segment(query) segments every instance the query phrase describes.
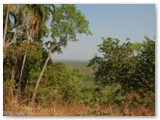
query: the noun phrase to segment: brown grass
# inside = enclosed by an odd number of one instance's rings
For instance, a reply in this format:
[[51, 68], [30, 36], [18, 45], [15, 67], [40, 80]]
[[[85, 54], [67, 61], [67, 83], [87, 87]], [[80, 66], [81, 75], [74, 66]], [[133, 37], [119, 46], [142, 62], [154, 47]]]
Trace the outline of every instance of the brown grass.
[[71, 103], [67, 103], [61, 104], [55, 101], [49, 106], [47, 107], [41, 107], [40, 105], [34, 106], [28, 106], [25, 104], [18, 104], [17, 99], [15, 98], [13, 98], [11, 102], [10, 100], [10, 103], [4, 104], [4, 116], [154, 116], [155, 114], [155, 113], [154, 109], [144, 108], [146, 107], [140, 106], [139, 107], [132, 109], [128, 109], [130, 108], [126, 107], [118, 111], [113, 109], [111, 105], [107, 106], [108, 107], [104, 106], [96, 105], [95, 106], [91, 108], [89, 105], [85, 105], [81, 103], [75, 103], [77, 104]]

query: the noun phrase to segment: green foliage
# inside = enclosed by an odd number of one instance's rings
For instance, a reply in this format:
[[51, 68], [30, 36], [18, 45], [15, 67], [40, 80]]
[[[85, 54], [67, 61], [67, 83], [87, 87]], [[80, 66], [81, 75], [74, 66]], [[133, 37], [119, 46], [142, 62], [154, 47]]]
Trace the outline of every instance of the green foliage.
[[65, 36], [65, 35], [69, 35], [70, 36], [66, 36], [71, 40], [75, 41], [77, 40], [76, 37], [76, 33], [83, 33], [90, 34], [90, 32], [88, 28], [88, 26], [89, 22], [88, 22], [83, 14], [78, 10], [77, 11], [75, 5], [62, 5], [60, 6], [56, 6], [55, 8], [55, 12], [53, 20], [51, 25], [52, 27], [53, 37], [57, 37], [61, 38]]
[[141, 83], [143, 86], [143, 90], [141, 90], [141, 92], [150, 91], [155, 92], [155, 41], [153, 41], [150, 39], [146, 37], [146, 41], [144, 42], [143, 43], [141, 49], [141, 53], [138, 54], [138, 61], [135, 71], [135, 78], [137, 78], [137, 82]]
[[[42, 47], [42, 44], [38, 42], [31, 43], [33, 44], [26, 42], [20, 42], [16, 44], [18, 45], [12, 45], [7, 48], [6, 54], [6, 58], [5, 58], [7, 63], [5, 65], [7, 64], [7, 68], [5, 70], [4, 76], [4, 80], [5, 82], [6, 78], [10, 79], [10, 76], [9, 76], [12, 69], [14, 69], [15, 73], [15, 78], [14, 80], [16, 88], [19, 83], [20, 75], [21, 68], [24, 57], [26, 54], [26, 58], [23, 72], [22, 77], [20, 84], [21, 93], [19, 93], [19, 95], [21, 94], [24, 98], [27, 97], [29, 97], [33, 90], [37, 79], [39, 75], [40, 71], [42, 67], [42, 63], [45, 58], [46, 60], [46, 55], [44, 54], [47, 54], [45, 50], [40, 48]], [[16, 65], [14, 62], [16, 59]]]
[[[145, 41], [142, 43], [132, 43], [128, 40], [124, 43], [120, 44], [120, 42], [118, 39], [108, 38], [106, 39], [102, 38], [104, 42], [100, 45], [98, 45], [99, 49], [99, 51], [104, 56], [100, 57], [96, 56], [92, 59], [91, 59], [89, 64], [87, 65], [92, 67], [95, 71], [94, 75], [95, 75], [94, 81], [103, 88], [101, 90], [102, 96], [101, 101], [103, 102], [107, 102], [110, 100], [113, 102], [119, 101], [120, 103], [124, 101], [125, 95], [133, 90], [140, 94], [143, 98], [142, 103], [146, 104], [150, 106], [153, 105], [153, 100], [151, 103], [151, 99], [152, 101], [154, 97], [155, 79], [155, 41], [152, 40], [146, 37], [145, 36]], [[145, 95], [150, 92], [154, 95], [150, 98]], [[117, 86], [114, 85], [119, 85]]]
[[[86, 68], [86, 62], [78, 63], [77, 61], [71, 64], [55, 63], [50, 60], [42, 77], [37, 93], [36, 103], [40, 104], [44, 106], [48, 106], [55, 100], [62, 103], [67, 102], [79, 102], [89, 106], [89, 115], [99, 115], [100, 113], [98, 106], [112, 105], [112, 107], [122, 106], [127, 103], [131, 106], [138, 106], [139, 104], [150, 108], [154, 105], [155, 99], [155, 41], [145, 36], [145, 41], [142, 43], [131, 43], [128, 38], [123, 44], [118, 39], [108, 38], [103, 38], [103, 43], [97, 47], [99, 47], [99, 51], [102, 55], [102, 57], [96, 56], [91, 60], [88, 66], [92, 66], [93, 71], [89, 68]], [[76, 9], [75, 5], [57, 5], [31, 4], [29, 5], [9, 5], [9, 17], [6, 36], [6, 43], [12, 43], [4, 47], [4, 95], [9, 96], [4, 99], [5, 103], [9, 104], [9, 98], [13, 98], [14, 94], [18, 94], [20, 100], [30, 100], [36, 83], [48, 55], [56, 51], [60, 53], [63, 47], [67, 46], [68, 41], [77, 41], [77, 34], [82, 34], [91, 35], [89, 28], [89, 23], [81, 12]], [[4, 27], [6, 15], [8, 9], [8, 5], [4, 5], [3, 26]], [[20, 79], [20, 75], [25, 54], [27, 56], [25, 62], [21, 82]], [[134, 90], [140, 97], [139, 98], [133, 97], [129, 98]], [[52, 39], [48, 41], [42, 39], [51, 36]], [[49, 18], [53, 19], [51, 21], [50, 27], [46, 25], [50, 22]], [[18, 89], [18, 85], [20, 85], [20, 92]], [[13, 76], [14, 79], [9, 81]], [[94, 71], [94, 79], [92, 72]], [[53, 49], [50, 49], [55, 46], [57, 46]], [[15, 37], [14, 41], [11, 40]]]
[[[52, 63], [52, 64], [48, 66], [44, 74], [44, 76], [42, 82], [38, 91], [38, 93], [37, 98], [38, 96], [41, 100], [42, 95], [45, 99], [49, 99], [48, 102], [52, 102], [53, 100], [57, 100], [62, 102], [66, 101], [67, 102], [73, 101], [77, 99], [79, 99], [78, 92], [79, 92], [78, 85], [78, 74], [76, 70], [67, 67], [62, 63]], [[50, 100], [52, 101], [49, 101]]]
[[[20, 86], [20, 92], [24, 99], [25, 97], [30, 98], [40, 73], [43, 67], [43, 63], [45, 63], [46, 59], [51, 53], [56, 51], [60, 53], [62, 48], [60, 47], [66, 47], [68, 40], [77, 41], [77, 34], [85, 34], [90, 35], [91, 33], [89, 30], [89, 23], [81, 12], [81, 11], [77, 10], [75, 5], [64, 5], [42, 4], [30, 4], [12, 5], [6, 4], [2, 7], [4, 7], [3, 23], [3, 27], [5, 27], [5, 23], [7, 14], [7, 10], [9, 12], [9, 16], [7, 24], [6, 38], [4, 46], [4, 80], [13, 78], [15, 80], [15, 84]], [[77, 86], [78, 77], [82, 77], [78, 69], [71, 69], [62, 64], [54, 64], [49, 60], [48, 66], [45, 74], [42, 79], [44, 84], [39, 91], [45, 95], [39, 94], [42, 97], [49, 95], [49, 98], [52, 94], [52, 98], [59, 99], [66, 101], [72, 101], [75, 97], [79, 90]], [[25, 57], [26, 55], [26, 59], [24, 64], [24, 68], [21, 81], [20, 80], [20, 74], [22, 71], [22, 65]], [[48, 41], [43, 39], [43, 38], [51, 36], [53, 39]], [[50, 27], [48, 25], [50, 21]]]
[[115, 84], [104, 86], [106, 87], [102, 88], [101, 93], [100, 103], [102, 104], [106, 104], [107, 105], [112, 104], [112, 105], [116, 104], [120, 105], [122, 101], [123, 103], [124, 99], [124, 96], [123, 98], [122, 90], [120, 85], [115, 83]]
[[78, 10], [76, 9], [75, 5], [67, 5], [63, 4], [65, 5], [55, 6], [55, 11], [53, 19], [52, 17], [51, 29], [51, 33], [52, 41], [48, 41], [46, 44], [46, 46], [50, 48], [51, 47], [55, 45], [57, 45], [59, 46], [52, 51], [53, 53], [56, 49], [56, 51], [61, 52], [61, 48], [62, 46], [65, 47], [67, 46], [68, 41], [77, 41], [77, 34], [85, 34], [89, 35], [92, 33], [89, 30], [89, 23], [86, 19], [84, 15]]
[[127, 42], [122, 44], [123, 45], [119, 45], [120, 41], [117, 39], [108, 38], [106, 39], [103, 38], [103, 40], [104, 40], [102, 44], [98, 46], [99, 48], [99, 53], [100, 51], [103, 55], [103, 57], [100, 57], [96, 56], [90, 61], [89, 66], [93, 66], [97, 69], [95, 73], [95, 82], [104, 86], [108, 84], [117, 83], [121, 83], [119, 84], [123, 87], [129, 87], [127, 86], [122, 85], [125, 84], [127, 85], [129, 83], [130, 75], [131, 74], [133, 73], [134, 66], [133, 55], [133, 51], [131, 47], [132, 44], [128, 40]]
[[139, 101], [143, 106], [148, 107], [154, 108], [155, 106], [155, 94], [154, 93], [149, 91], [150, 92], [147, 92], [145, 93], [143, 98], [140, 100]]

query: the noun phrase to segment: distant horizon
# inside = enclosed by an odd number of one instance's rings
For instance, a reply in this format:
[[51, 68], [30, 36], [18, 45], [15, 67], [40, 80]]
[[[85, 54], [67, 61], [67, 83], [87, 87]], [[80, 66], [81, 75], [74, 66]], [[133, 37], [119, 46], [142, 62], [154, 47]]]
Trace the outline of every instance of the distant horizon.
[[82, 61], [89, 62], [89, 60], [85, 60], [84, 58], [84, 60], [78, 59], [80, 60], [76, 59], [50, 59], [53, 61]]

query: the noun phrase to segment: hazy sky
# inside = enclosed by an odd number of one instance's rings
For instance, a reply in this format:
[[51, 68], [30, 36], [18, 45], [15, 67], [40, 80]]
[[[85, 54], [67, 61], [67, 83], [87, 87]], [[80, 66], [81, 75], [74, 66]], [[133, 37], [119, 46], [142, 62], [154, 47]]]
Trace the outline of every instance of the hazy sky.
[[93, 32], [92, 36], [80, 35], [78, 35], [79, 41], [77, 42], [69, 42], [67, 47], [63, 49], [63, 53], [61, 54], [57, 54], [57, 53], [52, 55], [52, 59], [74, 60], [88, 60], [94, 57], [94, 55], [98, 53], [97, 49], [97, 45], [102, 43], [102, 41], [101, 37], [106, 37], [104, 38], [110, 37], [117, 38], [124, 42], [127, 37], [132, 39], [130, 40], [140, 42], [144, 40], [144, 36], [149, 36], [147, 37], [153, 38], [156, 33], [156, 16], [155, 5], [151, 4], [150, 6], [149, 4], [143, 5], [138, 4], [132, 5], [134, 4], [128, 5], [123, 5], [100, 4], [78, 4], [77, 7], [86, 17], [89, 22], [89, 26], [91, 31]]

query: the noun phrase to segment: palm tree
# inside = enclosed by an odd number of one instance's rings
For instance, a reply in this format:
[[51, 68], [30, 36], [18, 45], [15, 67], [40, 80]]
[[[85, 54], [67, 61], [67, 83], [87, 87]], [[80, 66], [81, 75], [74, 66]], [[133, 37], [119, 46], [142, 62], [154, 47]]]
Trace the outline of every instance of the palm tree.
[[31, 12], [29, 18], [29, 23], [28, 21], [27, 25], [30, 31], [29, 35], [31, 40], [32, 37], [32, 40], [41, 40], [46, 34], [47, 33], [49, 32], [48, 28], [46, 27], [46, 23], [50, 18], [50, 14], [53, 14], [54, 6], [55, 5], [51, 5], [37, 4], [31, 4], [27, 5], [27, 6]]
[[[53, 14], [51, 7], [55, 7], [50, 5], [45, 5], [29, 4], [31, 5], [26, 5], [27, 9], [30, 10], [30, 11], [27, 18], [28, 18], [28, 19], [26, 23], [26, 32], [27, 40], [28, 42], [35, 41], [39, 40], [46, 34], [42, 34], [42, 33], [46, 33], [47, 28], [45, 24], [49, 19], [50, 13]], [[20, 90], [20, 85], [23, 71], [25, 63], [26, 57], [26, 51], [23, 59], [23, 62], [20, 75], [19, 84], [19, 92]], [[30, 30], [30, 34], [29, 32]]]

